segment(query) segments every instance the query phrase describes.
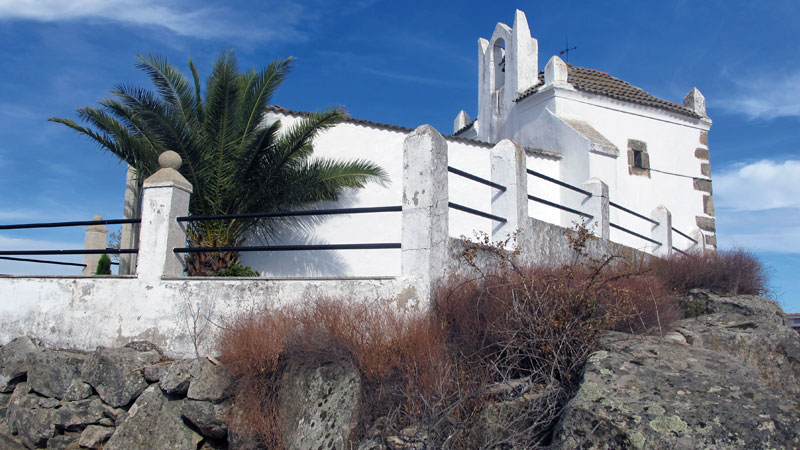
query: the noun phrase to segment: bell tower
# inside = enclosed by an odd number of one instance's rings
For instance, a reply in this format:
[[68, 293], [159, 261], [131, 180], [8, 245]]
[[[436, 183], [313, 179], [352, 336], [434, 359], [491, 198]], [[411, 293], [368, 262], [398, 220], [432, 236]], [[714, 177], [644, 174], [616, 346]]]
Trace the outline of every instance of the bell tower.
[[478, 106], [478, 139], [493, 143], [503, 140], [502, 130], [517, 97], [522, 93], [538, 83], [538, 41], [532, 37], [525, 14], [521, 10], [516, 10], [512, 29], [502, 22], [497, 24], [490, 40], [482, 38], [478, 40], [479, 81]]

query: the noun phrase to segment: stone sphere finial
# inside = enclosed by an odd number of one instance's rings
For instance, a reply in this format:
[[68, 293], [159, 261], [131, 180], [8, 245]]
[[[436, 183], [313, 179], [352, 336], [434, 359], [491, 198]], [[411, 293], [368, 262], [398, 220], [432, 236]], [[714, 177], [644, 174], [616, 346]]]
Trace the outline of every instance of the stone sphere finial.
[[102, 216], [100, 215], [94, 215], [93, 217], [93, 221], [98, 221], [103, 220]]
[[182, 164], [182, 160], [179, 154], [171, 150], [167, 150], [160, 154], [158, 161], [160, 168], [170, 168], [178, 170]]

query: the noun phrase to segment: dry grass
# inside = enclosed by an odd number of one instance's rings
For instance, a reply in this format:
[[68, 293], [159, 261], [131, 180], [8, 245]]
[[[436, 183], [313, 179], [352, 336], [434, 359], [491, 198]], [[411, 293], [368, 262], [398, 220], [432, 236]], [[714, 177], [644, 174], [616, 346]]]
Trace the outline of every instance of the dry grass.
[[708, 289], [723, 294], [740, 294], [765, 295], [769, 293], [767, 271], [763, 263], [750, 252], [742, 249], [734, 249], [725, 251], [701, 253], [675, 254], [668, 258], [655, 259], [651, 262], [650, 267], [655, 275], [661, 279], [668, 288], [679, 294], [684, 294], [695, 288]]

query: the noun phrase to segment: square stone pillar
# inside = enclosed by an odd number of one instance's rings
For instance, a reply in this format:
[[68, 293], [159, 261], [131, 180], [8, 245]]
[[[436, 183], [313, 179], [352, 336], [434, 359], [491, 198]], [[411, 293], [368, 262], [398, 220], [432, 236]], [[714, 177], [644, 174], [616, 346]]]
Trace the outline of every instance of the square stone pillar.
[[[102, 250], [107, 248], [107, 244], [108, 228], [101, 224], [91, 225], [86, 228], [85, 241], [84, 249], [89, 250]], [[83, 259], [85, 266], [81, 274], [85, 276], [95, 275], [101, 254], [84, 254]], [[101, 215], [95, 215], [92, 220], [99, 221], [103, 219]]]
[[[524, 151], [512, 141], [505, 139], [493, 147], [491, 151], [491, 181], [506, 187], [505, 192], [492, 188], [493, 192], [491, 204], [492, 214], [508, 219], [505, 223], [493, 223], [492, 234], [492, 241], [501, 241], [519, 231], [519, 236], [525, 236], [524, 232], [528, 225], [527, 170], [527, 162]], [[519, 246], [523, 242], [518, 242]]]
[[448, 231], [449, 226], [448, 195], [448, 153], [446, 140], [431, 125], [422, 125], [405, 138], [403, 156], [403, 176], [401, 262], [403, 276], [412, 277], [418, 280], [419, 297], [420, 301], [429, 301], [432, 284], [441, 278], [446, 274], [448, 265]]
[[[128, 166], [126, 173], [123, 219], [140, 218], [140, 202], [141, 198], [136, 175], [134, 167]], [[122, 224], [120, 234], [120, 249], [127, 249], [134, 248], [138, 240], [139, 225], [135, 224]], [[119, 254], [119, 275], [129, 275], [135, 273], [137, 254]]]
[[609, 195], [608, 186], [598, 178], [591, 178], [582, 184], [582, 188], [592, 193], [592, 197], [586, 197], [582, 204], [582, 211], [593, 216], [593, 218], [584, 221], [584, 226], [591, 230], [594, 234], [602, 239], [608, 240], [610, 236], [609, 205]]
[[184, 227], [176, 221], [177, 217], [188, 215], [189, 202], [193, 187], [178, 171], [181, 164], [181, 157], [173, 151], [166, 151], [159, 156], [160, 169], [144, 181], [137, 272], [138, 278], [148, 280], [157, 280], [163, 277], [178, 277], [183, 275], [183, 257], [172, 252], [175, 247], [186, 247], [186, 236]]
[[671, 213], [665, 206], [659, 206], [651, 211], [651, 219], [659, 223], [657, 225], [653, 224], [651, 232], [651, 238], [661, 243], [661, 245], [655, 247], [653, 251], [653, 255], [664, 257], [671, 255], [672, 251], [672, 232]]

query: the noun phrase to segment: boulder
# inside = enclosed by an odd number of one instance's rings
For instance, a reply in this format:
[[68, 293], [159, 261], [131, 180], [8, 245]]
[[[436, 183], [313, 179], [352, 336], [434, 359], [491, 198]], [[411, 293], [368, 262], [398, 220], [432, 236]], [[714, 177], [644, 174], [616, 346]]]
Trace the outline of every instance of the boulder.
[[59, 350], [42, 349], [35, 352], [28, 353], [26, 363], [28, 368], [27, 379], [30, 389], [44, 396], [60, 399], [74, 398], [84, 391], [81, 386], [81, 368], [86, 360], [86, 355], [81, 353]]
[[226, 438], [228, 431], [227, 421], [230, 413], [230, 403], [226, 402], [215, 404], [210, 402], [184, 399], [182, 405], [182, 415], [190, 422], [205, 436], [213, 438]]
[[727, 313], [717, 313], [679, 321], [675, 330], [683, 335], [689, 345], [696, 347], [727, 353], [759, 371], [763, 380], [771, 387], [796, 397], [800, 394], [800, 334], [788, 327], [777, 323], [771, 315], [766, 316], [754, 315], [749, 316]]
[[0, 415], [0, 449], [7, 450], [25, 450], [26, 448], [20, 441], [20, 440], [13, 436], [6, 423], [5, 419], [5, 415]]
[[9, 431], [13, 434], [17, 434], [24, 445], [29, 448], [44, 447], [49, 439], [55, 435], [55, 427], [52, 422], [53, 408], [60, 404], [57, 400], [40, 397], [29, 392], [27, 383], [18, 383], [8, 405], [6, 420]]
[[739, 314], [745, 316], [757, 316], [780, 325], [788, 325], [788, 320], [785, 313], [776, 301], [763, 297], [752, 295], [720, 295], [707, 290], [694, 289], [681, 300], [681, 304], [688, 317], [693, 317], [717, 313], [724, 313]]
[[200, 435], [185, 425], [181, 416], [181, 400], [170, 400], [156, 385], [151, 385], [137, 398], [124, 419], [119, 425], [104, 447], [105, 450], [147, 450], [151, 449], [170, 450], [195, 450], [202, 439]]
[[80, 448], [79, 444], [80, 432], [66, 432], [64, 433], [55, 435], [47, 441], [47, 450], [79, 450]]
[[188, 391], [193, 372], [198, 373], [200, 366], [198, 360], [186, 360], [176, 361], [169, 366], [164, 375], [160, 377], [159, 385], [164, 392], [170, 395], [179, 396], [185, 396]]
[[219, 403], [229, 398], [231, 394], [230, 385], [230, 380], [224, 367], [215, 365], [206, 359], [199, 359], [194, 361], [191, 380], [186, 397], [193, 400], [208, 401], [215, 403]]
[[319, 448], [344, 450], [357, 424], [357, 416], [361, 401], [361, 380], [358, 370], [349, 362], [341, 361], [327, 364], [317, 367], [311, 367], [301, 364], [290, 364], [282, 375], [279, 402], [279, 414], [283, 439], [286, 448], [297, 449], [315, 449]]
[[27, 371], [27, 366], [26, 362], [28, 354], [35, 352], [38, 349], [36, 345], [30, 338], [22, 336], [13, 340], [0, 349], [0, 393], [8, 393], [13, 392], [15, 385], [24, 379]]
[[102, 400], [113, 407], [119, 407], [129, 405], [148, 385], [143, 374], [144, 368], [161, 360], [161, 355], [156, 350], [140, 351], [133, 348], [109, 348], [99, 347], [90, 355], [83, 367], [83, 379], [94, 388]]
[[173, 361], [163, 361], [147, 367], [146, 367], [144, 371], [144, 375], [147, 382], [151, 383], [155, 383], [160, 381], [167, 372]]
[[78, 442], [80, 447], [94, 449], [102, 448], [103, 443], [107, 441], [115, 431], [114, 428], [95, 425], [89, 425], [81, 434]]
[[591, 356], [585, 366], [583, 380], [575, 396], [566, 406], [555, 431], [553, 449], [591, 448], [602, 449], [617, 448], [677, 449], [715, 448], [797, 448], [800, 444], [800, 422], [797, 418], [798, 399], [780, 395], [763, 384], [759, 372], [725, 353], [683, 345], [658, 337], [609, 333], [603, 340], [602, 349]]
[[84, 400], [63, 403], [59, 408], [53, 410], [51, 417], [51, 423], [61, 429], [69, 431], [79, 431], [89, 425], [98, 424], [104, 417], [105, 412], [108, 407], [95, 395], [93, 398]]

